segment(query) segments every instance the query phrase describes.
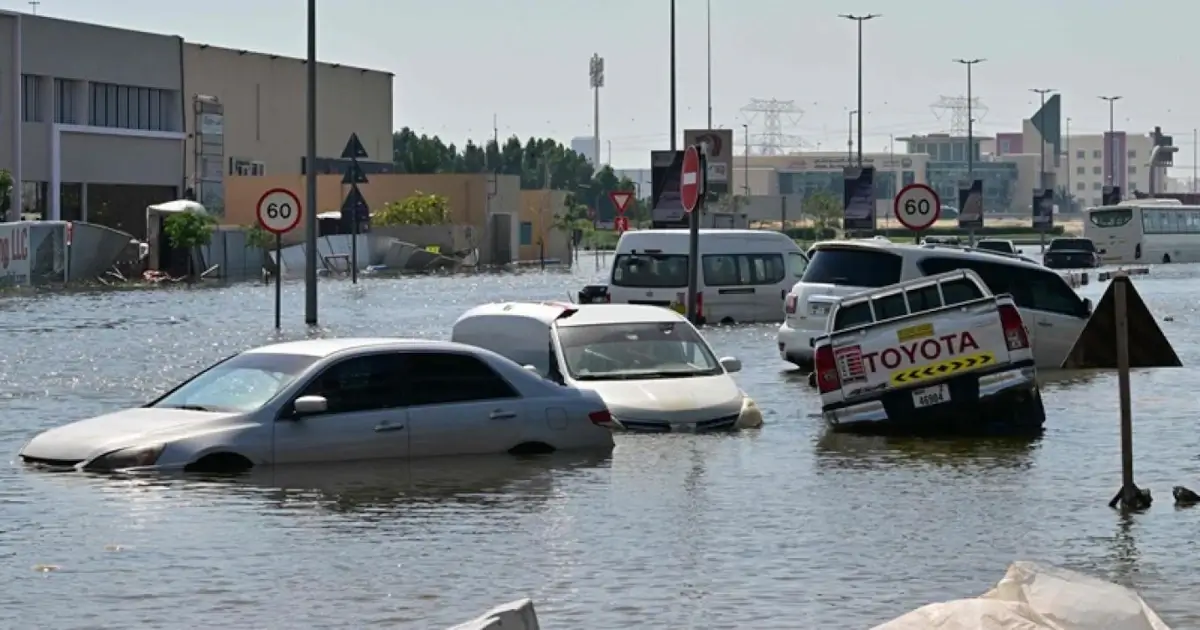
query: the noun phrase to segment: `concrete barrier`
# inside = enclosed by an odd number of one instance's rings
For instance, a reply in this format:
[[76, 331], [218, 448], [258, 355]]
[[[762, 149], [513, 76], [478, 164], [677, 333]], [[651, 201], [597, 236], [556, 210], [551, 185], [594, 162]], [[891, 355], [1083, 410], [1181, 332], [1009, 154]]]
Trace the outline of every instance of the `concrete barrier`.
[[1130, 276], [1145, 275], [1149, 274], [1149, 268], [1142, 267], [1144, 268], [1120, 268], [1116, 270], [1100, 272], [1098, 276], [1098, 281], [1108, 281], [1112, 279], [1116, 273], [1120, 272]]
[[500, 605], [488, 611], [481, 616], [464, 623], [452, 627], [447, 630], [541, 630], [532, 600], [527, 598]]

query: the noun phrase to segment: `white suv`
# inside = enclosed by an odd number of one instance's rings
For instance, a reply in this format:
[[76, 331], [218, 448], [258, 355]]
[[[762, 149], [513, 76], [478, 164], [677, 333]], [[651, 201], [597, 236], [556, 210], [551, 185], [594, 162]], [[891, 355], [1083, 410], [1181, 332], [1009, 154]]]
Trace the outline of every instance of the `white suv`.
[[979, 275], [995, 295], [1011, 293], [1030, 332], [1038, 367], [1059, 368], [1090, 316], [1092, 303], [1080, 297], [1057, 272], [1023, 258], [967, 248], [935, 244], [913, 245], [871, 239], [819, 242], [810, 251], [810, 262], [801, 281], [795, 284], [785, 299], [785, 320], [777, 333], [777, 344], [782, 359], [809, 370], [813, 361], [812, 339], [825, 333], [827, 317], [832, 304], [844, 296], [905, 281], [958, 269], [971, 269]]

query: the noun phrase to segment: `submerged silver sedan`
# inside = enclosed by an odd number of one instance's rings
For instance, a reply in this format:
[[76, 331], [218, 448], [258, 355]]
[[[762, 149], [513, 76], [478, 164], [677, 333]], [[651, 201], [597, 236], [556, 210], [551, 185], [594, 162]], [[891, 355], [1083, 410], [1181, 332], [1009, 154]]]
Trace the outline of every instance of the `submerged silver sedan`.
[[488, 350], [450, 342], [385, 339], [318, 339], [275, 344], [242, 352], [217, 363], [144, 406], [103, 415], [45, 431], [28, 442], [19, 453], [23, 462], [44, 467], [102, 471], [135, 470], [176, 470], [210, 472], [236, 472], [267, 464], [288, 464], [501, 453], [535, 453], [583, 449], [612, 450], [612, 417], [598, 394], [557, 385]]

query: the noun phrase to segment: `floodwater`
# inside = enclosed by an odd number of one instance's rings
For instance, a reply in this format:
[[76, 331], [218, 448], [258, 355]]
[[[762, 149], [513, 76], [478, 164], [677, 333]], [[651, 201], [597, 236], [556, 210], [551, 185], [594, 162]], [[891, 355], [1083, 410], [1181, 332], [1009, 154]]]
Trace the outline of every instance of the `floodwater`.
[[[1138, 483], [1158, 498], [1150, 512], [1124, 519], [1105, 506], [1120, 484], [1116, 376], [1099, 374], [1047, 378], [1048, 431], [1037, 441], [954, 443], [823, 436], [816, 395], [775, 356], [773, 326], [712, 329], [707, 332], [719, 353], [741, 357], [746, 368], [737, 378], [766, 411], [767, 425], [759, 431], [713, 436], [620, 436], [612, 457], [554, 457], [526, 462], [507, 458], [260, 472], [240, 481], [118, 480], [0, 466], [0, 616], [8, 627], [99, 628], [175, 628], [193, 625], [269, 628], [439, 628], [466, 620], [503, 601], [532, 596], [546, 628], [867, 628], [931, 601], [979, 594], [996, 582], [1012, 559], [1042, 560], [1134, 585], [1174, 628], [1200, 627], [1195, 546], [1200, 510], [1178, 510], [1171, 505], [1171, 485], [1200, 486], [1197, 367], [1134, 373], [1133, 385]], [[272, 332], [272, 291], [259, 284], [219, 288], [60, 294], [0, 299], [0, 449], [9, 461], [34, 432], [79, 418], [138, 403], [217, 358], [260, 343], [304, 337], [302, 285], [284, 286], [284, 333]], [[322, 335], [395, 335], [443, 338], [460, 312], [485, 300], [563, 299], [598, 274], [588, 259], [573, 276], [555, 273], [321, 283]], [[1158, 317], [1186, 365], [1200, 365], [1200, 266], [1157, 267], [1136, 285]], [[1097, 302], [1103, 285], [1082, 291]]]

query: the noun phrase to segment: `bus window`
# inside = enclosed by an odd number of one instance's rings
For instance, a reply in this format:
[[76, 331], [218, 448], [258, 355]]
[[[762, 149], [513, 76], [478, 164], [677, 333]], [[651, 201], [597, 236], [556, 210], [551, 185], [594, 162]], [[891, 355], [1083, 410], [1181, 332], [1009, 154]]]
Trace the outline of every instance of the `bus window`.
[[1111, 210], [1094, 210], [1088, 214], [1092, 224], [1098, 227], [1108, 228], [1119, 227], [1129, 223], [1132, 218], [1132, 209], [1115, 209]]

